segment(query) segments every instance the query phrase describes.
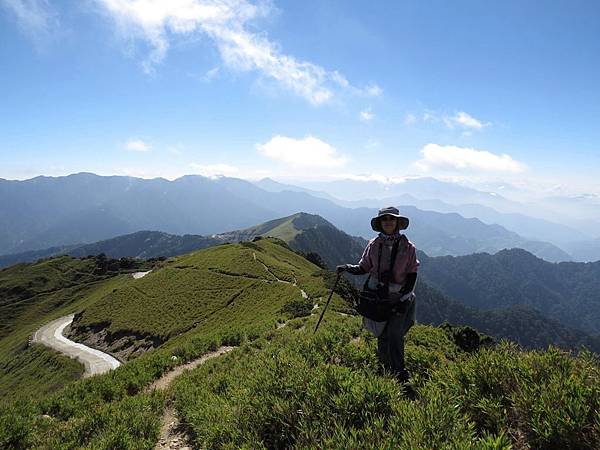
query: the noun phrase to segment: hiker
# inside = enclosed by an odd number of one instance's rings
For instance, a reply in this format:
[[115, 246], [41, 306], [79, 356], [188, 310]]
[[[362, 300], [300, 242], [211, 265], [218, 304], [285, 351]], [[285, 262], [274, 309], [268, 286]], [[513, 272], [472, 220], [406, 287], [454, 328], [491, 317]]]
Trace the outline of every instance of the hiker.
[[[415, 322], [415, 299], [414, 290], [417, 278], [417, 270], [419, 262], [416, 256], [416, 248], [400, 231], [408, 227], [409, 219], [400, 215], [399, 210], [394, 207], [386, 207], [379, 210], [378, 215], [371, 219], [371, 228], [380, 234], [368, 242], [358, 265], [346, 264], [337, 266], [337, 273], [347, 272], [354, 275], [370, 274], [362, 293], [377, 292], [377, 302], [389, 300], [383, 303], [392, 306], [384, 311], [383, 321], [376, 321], [363, 316], [363, 325], [378, 338], [378, 356], [387, 368], [402, 382], [408, 381], [410, 375], [404, 365], [404, 336]], [[395, 258], [391, 261], [393, 253]]]

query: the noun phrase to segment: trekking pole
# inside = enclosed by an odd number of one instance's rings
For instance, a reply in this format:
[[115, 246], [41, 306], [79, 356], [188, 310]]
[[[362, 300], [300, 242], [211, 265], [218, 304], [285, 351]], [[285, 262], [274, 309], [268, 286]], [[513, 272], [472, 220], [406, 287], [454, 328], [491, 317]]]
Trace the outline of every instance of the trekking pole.
[[330, 293], [329, 297], [317, 323], [315, 328], [313, 334], [315, 334], [323, 318], [328, 306], [330, 302], [335, 289], [336, 288], [341, 275], [341, 273], [342, 272], [338, 273], [334, 284]]

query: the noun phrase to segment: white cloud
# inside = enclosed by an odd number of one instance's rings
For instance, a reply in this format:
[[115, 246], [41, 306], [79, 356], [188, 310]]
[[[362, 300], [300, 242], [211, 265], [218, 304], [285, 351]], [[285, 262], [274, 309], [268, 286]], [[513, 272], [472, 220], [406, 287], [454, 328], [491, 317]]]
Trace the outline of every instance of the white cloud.
[[374, 117], [375, 116], [370, 107], [360, 112], [359, 117], [361, 121], [366, 122], [370, 122]]
[[215, 164], [210, 164], [206, 165], [202, 164], [193, 163], [189, 165], [195, 172], [201, 175], [208, 177], [213, 177], [222, 176], [233, 177], [240, 176], [241, 172], [239, 168], [226, 164], [221, 163]]
[[[422, 121], [427, 123], [438, 124], [442, 123], [450, 129], [458, 128], [463, 130], [463, 136], [469, 137], [473, 131], [479, 131], [492, 124], [488, 122], [485, 123], [478, 119], [463, 111], [460, 111], [451, 116], [447, 114], [429, 110], [426, 110], [423, 114], [421, 118]], [[405, 124], [414, 124], [418, 119], [412, 114], [408, 114], [405, 118]]]
[[444, 123], [450, 128], [454, 128], [456, 126], [467, 129], [474, 130], [480, 130], [485, 127], [491, 125], [488, 123], [484, 123], [472, 116], [465, 112], [462, 111], [457, 113], [451, 117], [447, 117], [447, 116], [443, 118]]
[[296, 139], [283, 136], [274, 136], [271, 140], [264, 144], [257, 144], [256, 148], [260, 154], [269, 158], [292, 166], [299, 167], [328, 168], [343, 166], [348, 161], [345, 157], [339, 154], [335, 148], [320, 139], [310, 136], [300, 139]]
[[498, 155], [485, 150], [480, 150], [454, 146], [444, 146], [430, 143], [425, 146], [421, 151], [423, 158], [415, 163], [416, 167], [425, 172], [429, 172], [434, 169], [448, 170], [450, 171], [519, 173], [525, 170], [525, 165], [515, 160], [510, 156], [506, 154]]
[[405, 177], [401, 177], [395, 176], [392, 177], [381, 174], [376, 173], [366, 174], [361, 174], [346, 173], [334, 175], [332, 178], [337, 179], [350, 180], [366, 182], [371, 182], [373, 181], [388, 185], [393, 184], [398, 184], [403, 182], [407, 179]]
[[240, 71], [255, 71], [316, 105], [330, 101], [339, 89], [368, 96], [379, 96], [383, 90], [373, 83], [362, 89], [352, 86], [345, 77], [336, 71], [328, 71], [322, 67], [307, 61], [303, 61], [285, 53], [262, 33], [249, 26], [249, 22], [272, 13], [270, 2], [260, 2], [256, 5], [245, 0], [95, 0], [110, 13], [123, 33], [131, 39], [143, 39], [153, 48], [143, 64], [145, 71], [152, 72], [155, 66], [165, 58], [171, 41], [177, 36], [199, 33], [205, 35], [215, 44], [226, 67]]
[[131, 139], [125, 144], [125, 148], [128, 150], [140, 152], [146, 152], [150, 151], [151, 148], [147, 143], [140, 139]]

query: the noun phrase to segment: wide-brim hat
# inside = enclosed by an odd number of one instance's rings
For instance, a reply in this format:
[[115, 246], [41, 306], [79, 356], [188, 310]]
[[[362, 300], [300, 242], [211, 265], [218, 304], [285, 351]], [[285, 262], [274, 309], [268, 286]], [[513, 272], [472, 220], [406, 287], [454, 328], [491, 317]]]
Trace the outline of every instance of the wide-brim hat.
[[407, 228], [409, 224], [409, 219], [401, 215], [398, 209], [392, 206], [379, 209], [378, 216], [371, 218], [371, 226], [374, 231], [379, 232], [383, 232], [381, 224], [381, 218], [384, 216], [391, 216], [397, 218], [397, 226], [395, 231], [403, 230]]

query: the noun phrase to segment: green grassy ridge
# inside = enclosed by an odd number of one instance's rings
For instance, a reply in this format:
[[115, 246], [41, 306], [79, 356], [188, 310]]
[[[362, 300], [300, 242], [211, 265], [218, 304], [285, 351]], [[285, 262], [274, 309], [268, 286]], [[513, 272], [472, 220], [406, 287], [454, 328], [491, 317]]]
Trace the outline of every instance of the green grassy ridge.
[[44, 449], [70, 448], [129, 449], [153, 449], [158, 438], [160, 422], [165, 400], [164, 393], [148, 393], [144, 390], [163, 374], [178, 365], [194, 359], [223, 345], [238, 345], [275, 328], [276, 319], [271, 317], [269, 323], [244, 325], [238, 317], [216, 332], [195, 329], [174, 338], [158, 349], [150, 351], [106, 374], [76, 381], [57, 392], [37, 399], [24, 398], [0, 403], [0, 448], [15, 449], [35, 448]]
[[315, 252], [319, 254], [327, 265], [332, 268], [339, 264], [350, 262], [357, 262], [363, 251], [367, 241], [361, 238], [350, 236], [337, 228], [319, 215], [300, 212], [289, 216], [273, 220], [251, 227], [218, 235], [218, 238], [231, 242], [252, 240], [256, 237], [272, 237], [283, 240], [295, 251], [303, 253]]
[[0, 328], [0, 338], [4, 337], [14, 331], [17, 324], [23, 323], [22, 317], [27, 314], [33, 315], [44, 314], [43, 308], [49, 303], [48, 310], [56, 304], [47, 300], [61, 290], [101, 280], [95, 273], [95, 265], [93, 260], [80, 260], [69, 257], [60, 257], [54, 259], [41, 261], [34, 264], [21, 264], [0, 270], [0, 314], [3, 318]]
[[22, 264], [0, 271], [0, 290], [3, 294], [0, 305], [4, 333], [0, 339], [0, 399], [5, 400], [26, 396], [35, 397], [52, 392], [72, 382], [81, 375], [83, 368], [79, 363], [40, 345], [29, 345], [29, 339], [35, 331], [45, 324], [57, 318], [75, 312], [100, 299], [116, 288], [126, 283], [131, 277], [126, 274], [118, 275], [118, 271], [99, 275], [95, 259], [78, 259], [70, 257], [61, 257], [30, 264]]
[[[55, 319], [73, 313], [89, 304], [93, 303], [121, 285], [125, 284], [130, 277], [125, 274], [106, 280], [63, 290], [53, 293], [45, 307], [55, 303], [59, 306], [44, 313], [25, 315], [26, 320], [21, 321], [15, 331], [0, 340], [0, 399], [7, 399], [24, 396], [35, 396], [52, 392], [61, 387], [68, 384], [81, 375], [82, 367], [79, 363], [40, 345], [29, 345], [29, 340], [33, 333], [42, 326]], [[57, 376], [60, 372], [65, 376]]]
[[[263, 331], [250, 327], [233, 335], [230, 329], [204, 335], [196, 328], [104, 375], [75, 382], [59, 392], [37, 401], [11, 403], [0, 406], [0, 448], [113, 448], [152, 449], [157, 441], [161, 412], [167, 398], [173, 399], [181, 416], [189, 423], [198, 447], [202, 448], [260, 448], [261, 439], [267, 448], [448, 448], [508, 449], [518, 436], [539, 448], [596, 448], [600, 422], [592, 415], [598, 411], [598, 365], [587, 355], [575, 358], [553, 349], [547, 352], [522, 352], [506, 343], [497, 348], [465, 353], [456, 343], [453, 330], [423, 326], [413, 327], [408, 336], [405, 355], [419, 398], [414, 402], [406, 399], [396, 381], [383, 371], [375, 355], [375, 339], [362, 330], [359, 318], [330, 311], [315, 336], [312, 332], [318, 316], [291, 320], [281, 329], [265, 325]], [[175, 365], [197, 357], [224, 344], [242, 347], [178, 378], [168, 393], [145, 394], [145, 387]], [[556, 399], [567, 400], [559, 391], [565, 383], [571, 386], [567, 395], [575, 399], [569, 409], [555, 410]], [[501, 421], [505, 409], [516, 423]]]
[[[53, 290], [41, 285], [41, 290], [53, 292], [42, 295], [14, 322], [15, 330], [0, 341], [0, 397], [6, 400], [18, 397], [43, 395], [70, 383], [81, 374], [80, 365], [48, 349], [38, 346], [29, 347], [27, 343], [31, 334], [45, 323], [67, 314], [84, 311], [83, 318], [90, 311], [96, 311], [101, 322], [113, 317], [126, 317], [128, 321], [111, 323], [116, 331], [132, 329], [158, 336], [167, 348], [173, 348], [183, 342], [201, 338], [211, 333], [219, 333], [227, 339], [241, 339], [254, 338], [291, 315], [282, 307], [291, 301], [302, 299], [299, 287], [275, 281], [275, 276], [288, 281], [297, 281], [316, 301], [330, 289], [330, 281], [323, 281], [318, 268], [290, 250], [280, 241], [266, 239], [262, 242], [220, 246], [210, 249], [211, 256], [204, 256], [199, 252], [172, 259], [165, 266], [138, 280], [125, 275], [108, 278], [89, 276], [90, 282]], [[64, 267], [66, 273], [74, 273], [73, 265], [81, 271], [83, 266], [89, 273], [94, 271], [91, 261], [64, 257], [28, 265], [18, 269], [23, 275], [21, 283], [29, 283], [27, 276], [37, 278], [41, 267]], [[335, 294], [332, 307], [341, 310], [347, 309], [346, 304]], [[169, 292], [164, 297], [152, 295], [154, 290]], [[153, 311], [147, 307], [149, 298], [158, 308]], [[219, 274], [215, 269], [229, 271], [232, 275]], [[120, 295], [122, 305], [113, 300]], [[137, 321], [142, 325], [137, 328], [131, 324]], [[203, 292], [201, 297], [195, 294], [196, 290]], [[263, 263], [268, 266], [269, 272], [264, 269]], [[153, 321], [151, 311], [155, 312]]]
[[[300, 288], [316, 301], [328, 294], [329, 287], [322, 276], [321, 269], [292, 251], [283, 243], [275, 239], [266, 238], [257, 241], [237, 244], [225, 244], [167, 260], [162, 266], [141, 279], [133, 280], [86, 308], [77, 318], [73, 327], [74, 331], [90, 329], [102, 325], [112, 334], [130, 333], [160, 337], [163, 342], [192, 330], [202, 333], [217, 331], [234, 323], [241, 329], [262, 324], [271, 324], [284, 318], [280, 310], [287, 302], [302, 298]], [[338, 295], [334, 295], [333, 308], [347, 310], [346, 304]]]
[[4, 354], [0, 362], [0, 399], [4, 401], [25, 395], [33, 398], [40, 397], [59, 390], [64, 386], [77, 380], [83, 375], [84, 367], [77, 361], [61, 354], [40, 344], [35, 344], [23, 351], [8, 356]]
[[[144, 389], [166, 371], [176, 365], [195, 358], [222, 345], [235, 345], [254, 340], [276, 328], [289, 315], [282, 311], [291, 298], [301, 298], [299, 287], [290, 284], [273, 281], [261, 261], [280, 276], [287, 275], [310, 293], [322, 295], [326, 293], [330, 283], [322, 278], [323, 271], [289, 249], [281, 241], [265, 239], [257, 242], [222, 246], [209, 250], [216, 253], [210, 257], [199, 252], [169, 261], [165, 266], [188, 273], [193, 278], [200, 279], [205, 275], [211, 280], [222, 281], [220, 277], [234, 278], [236, 283], [246, 279], [246, 275], [262, 275], [265, 279], [247, 278], [255, 295], [250, 295], [246, 301], [235, 301], [225, 308], [219, 309], [201, 326], [194, 326], [184, 333], [173, 336], [157, 349], [149, 351], [106, 374], [74, 382], [57, 392], [37, 400], [29, 399], [8, 402], [0, 408], [0, 447], [15, 448], [152, 448], [158, 437], [158, 429], [164, 398], [146, 395]], [[138, 280], [126, 279], [117, 289], [107, 289], [85, 307], [86, 311], [122, 289], [126, 289], [160, 273], [159, 269]], [[335, 294], [331, 310], [346, 310], [344, 301]], [[208, 269], [217, 267], [245, 276], [222, 275]], [[217, 265], [215, 259], [230, 263]], [[120, 419], [111, 420], [111, 414]]]
[[298, 319], [287, 327], [266, 334], [261, 338], [179, 377], [174, 383], [173, 394], [179, 414], [189, 426], [198, 448], [394, 448], [429, 449], [453, 448], [507, 449], [511, 448], [594, 449], [600, 445], [600, 366], [590, 353], [575, 357], [551, 347], [545, 351], [523, 351], [509, 343], [464, 353], [443, 329], [416, 325], [407, 336], [406, 353], [407, 365], [413, 374], [412, 385], [418, 394], [415, 401], [408, 399], [396, 381], [382, 370], [375, 356], [376, 341], [363, 331], [357, 318], [330, 315], [316, 336], [311, 335], [315, 318]]
[[221, 238], [233, 241], [250, 240], [257, 236], [278, 238], [286, 242], [291, 241], [297, 234], [306, 229], [309, 229], [318, 225], [330, 224], [326, 220], [319, 216], [300, 212], [287, 216], [268, 221], [248, 228], [220, 234]]

